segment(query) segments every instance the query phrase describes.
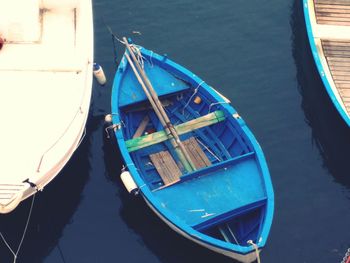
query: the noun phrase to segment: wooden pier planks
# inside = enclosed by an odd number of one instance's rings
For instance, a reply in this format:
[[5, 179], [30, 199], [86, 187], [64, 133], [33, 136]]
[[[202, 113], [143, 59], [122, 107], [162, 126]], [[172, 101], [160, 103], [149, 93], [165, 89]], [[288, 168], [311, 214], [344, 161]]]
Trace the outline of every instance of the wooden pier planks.
[[350, 0], [314, 0], [315, 12], [316, 16], [316, 20], [318, 24], [338, 25], [349, 26], [350, 24]]
[[329, 69], [336, 87], [348, 113], [350, 114], [350, 40], [327, 40], [323, 39], [321, 41], [324, 54], [328, 64]]

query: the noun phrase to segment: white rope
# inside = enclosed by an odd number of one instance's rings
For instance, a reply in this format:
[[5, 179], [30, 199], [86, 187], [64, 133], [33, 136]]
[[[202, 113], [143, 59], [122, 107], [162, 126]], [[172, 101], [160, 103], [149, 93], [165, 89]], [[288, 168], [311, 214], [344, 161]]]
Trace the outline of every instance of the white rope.
[[346, 251], [345, 255], [342, 260], [341, 263], [347, 263], [349, 258], [350, 258], [350, 248], [348, 248], [347, 253]]
[[216, 103], [211, 103], [208, 110], [208, 113], [210, 113], [212, 106], [218, 105], [221, 104], [229, 104], [229, 102], [214, 102]]
[[35, 196], [37, 194], [34, 194], [32, 198], [32, 200], [29, 212], [25, 226], [21, 239], [16, 252], [14, 252], [14, 251], [8, 243], [2, 233], [0, 231], [0, 235], [3, 241], [13, 255], [14, 256], [14, 260], [13, 263], [16, 263], [17, 257], [24, 240], [28, 227], [30, 220], [34, 204]]
[[249, 240], [246, 242], [254, 247], [257, 259], [257, 263], [261, 263], [260, 258], [260, 254], [258, 246], [251, 240]]
[[152, 69], [154, 65], [152, 60], [153, 54], [155, 52], [151, 51], [150, 57], [150, 61], [151, 67]]
[[116, 36], [113, 32], [110, 26], [108, 26], [105, 22], [105, 27], [106, 25], [107, 29], [110, 33], [114, 39], [115, 39], [124, 45], [126, 44]]
[[15, 253], [10, 246], [6, 240], [1, 232], [0, 231], [0, 235], [3, 241], [13, 255], [15, 256]]
[[183, 108], [182, 114], [184, 115], [185, 108], [188, 106], [192, 99], [198, 91], [199, 87], [205, 82], [203, 80], [202, 83], [201, 81], [195, 89], [194, 92], [191, 96], [188, 101]]
[[231, 229], [227, 223], [226, 226], [230, 233], [233, 237], [237, 245], [240, 245], [237, 239]]
[[218, 156], [213, 153], [205, 144], [198, 139], [196, 137], [196, 139], [209, 153], [220, 162], [221, 160]]
[[142, 69], [144, 69], [144, 63], [145, 57], [143, 57], [141, 51], [141, 47], [139, 47], [133, 44], [130, 44], [130, 46], [136, 56], [138, 62]]

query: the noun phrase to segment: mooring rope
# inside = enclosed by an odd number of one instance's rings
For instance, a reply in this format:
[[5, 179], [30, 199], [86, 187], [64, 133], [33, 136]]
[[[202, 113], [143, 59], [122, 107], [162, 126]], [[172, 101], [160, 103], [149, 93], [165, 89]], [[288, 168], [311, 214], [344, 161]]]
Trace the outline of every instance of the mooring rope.
[[260, 258], [260, 254], [258, 246], [251, 240], [249, 240], [246, 242], [254, 247], [257, 259], [257, 263], [261, 263]]
[[142, 69], [144, 69], [144, 60], [146, 60], [146, 58], [142, 56], [141, 50], [142, 49], [137, 46], [133, 44], [130, 44], [130, 46], [134, 53], [136, 57], [138, 62]]
[[345, 255], [342, 260], [341, 263], [349, 263], [350, 261], [350, 248], [348, 248], [347, 253], [346, 251]]
[[20, 242], [16, 251], [15, 253], [14, 251], [6, 240], [2, 233], [1, 231], [0, 234], [0, 235], [3, 241], [13, 255], [14, 256], [14, 260], [13, 263], [16, 263], [17, 257], [24, 240], [28, 227], [30, 220], [34, 204], [36, 194], [33, 194], [32, 200], [28, 216], [26, 222], [25, 226]]

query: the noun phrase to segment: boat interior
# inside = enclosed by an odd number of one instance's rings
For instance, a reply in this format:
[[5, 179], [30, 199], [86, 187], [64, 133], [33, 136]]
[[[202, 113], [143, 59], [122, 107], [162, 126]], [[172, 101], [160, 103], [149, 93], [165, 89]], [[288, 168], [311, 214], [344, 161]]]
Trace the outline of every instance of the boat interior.
[[[127, 148], [140, 175], [147, 186], [161, 202], [163, 206], [196, 230], [213, 238], [235, 244], [248, 246], [247, 241], [252, 239], [255, 243], [259, 236], [265, 213], [266, 195], [261, 186], [263, 182], [260, 169], [256, 163], [254, 150], [249, 140], [232, 119], [224, 110], [221, 103], [213, 102], [208, 92], [201, 88], [191, 87], [190, 83], [182, 82], [180, 91], [161, 96], [160, 100], [171, 122], [175, 127], [184, 145], [196, 167], [195, 171], [188, 171], [184, 168], [154, 111], [148, 101], [143, 101], [122, 107], [120, 112], [122, 119], [125, 124], [123, 130]], [[179, 194], [184, 201], [180, 201]]]

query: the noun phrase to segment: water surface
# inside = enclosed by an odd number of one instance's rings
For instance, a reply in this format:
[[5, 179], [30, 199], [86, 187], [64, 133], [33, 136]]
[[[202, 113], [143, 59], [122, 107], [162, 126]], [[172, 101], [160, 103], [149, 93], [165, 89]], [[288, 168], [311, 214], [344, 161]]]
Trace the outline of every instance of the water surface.
[[[139, 0], [94, 0], [95, 60], [102, 65], [109, 80], [105, 87], [99, 87], [95, 82], [86, 138], [70, 162], [54, 181], [36, 196], [31, 222], [19, 255], [18, 262], [68, 263], [73, 262], [232, 262], [232, 260], [197, 246], [174, 232], [152, 213], [140, 198], [129, 196], [121, 184], [119, 176], [122, 163], [113, 142], [105, 137], [104, 115], [110, 112], [110, 97], [112, 80], [115, 68], [113, 46], [106, 24], [120, 37], [129, 35], [136, 42], [159, 53], [167, 53], [169, 57], [188, 68], [229, 98], [255, 135], [264, 151], [270, 170], [275, 193], [275, 215], [269, 239], [261, 257], [262, 262], [275, 263], [317, 262], [321, 263], [340, 262], [346, 250], [350, 245], [350, 149], [350, 130], [345, 126], [329, 100], [314, 66], [306, 37], [301, 1], [287, 0], [258, 1], [166, 0], [143, 1]], [[0, 228], [14, 248], [19, 242], [30, 204], [30, 199], [13, 213], [0, 218]], [[0, 262], [11, 262], [12, 257], [5, 245], [0, 243]], [[124, 48], [118, 44], [116, 49], [120, 60]], [[131, 33], [138, 30], [142, 35]]]

